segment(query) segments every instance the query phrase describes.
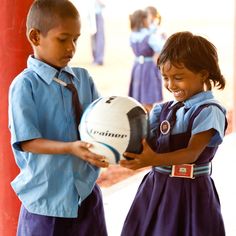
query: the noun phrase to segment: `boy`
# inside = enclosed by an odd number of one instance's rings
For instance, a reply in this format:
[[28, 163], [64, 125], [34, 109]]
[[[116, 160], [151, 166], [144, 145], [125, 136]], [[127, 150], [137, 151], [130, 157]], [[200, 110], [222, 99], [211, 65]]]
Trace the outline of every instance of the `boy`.
[[17, 232], [17, 236], [29, 236], [33, 235], [42, 236], [56, 236], [61, 235], [65, 236], [90, 235], [107, 236], [103, 205], [100, 190], [95, 183], [98, 176], [99, 167], [108, 167], [102, 156], [96, 155], [88, 150], [90, 144], [78, 140], [79, 135], [74, 110], [71, 100], [73, 95], [69, 88], [68, 84], [74, 86], [78, 92], [79, 99], [83, 110], [94, 100], [99, 96], [91, 77], [85, 69], [79, 68], [71, 68], [67, 65], [75, 53], [77, 39], [80, 35], [80, 17], [78, 11], [70, 1], [64, 0], [35, 0], [32, 5], [27, 15], [27, 37], [32, 46], [34, 54], [28, 57], [27, 68], [18, 75], [11, 84], [9, 94], [9, 125], [11, 133], [11, 143], [15, 159], [20, 171], [19, 175], [11, 182], [12, 186], [22, 203]]

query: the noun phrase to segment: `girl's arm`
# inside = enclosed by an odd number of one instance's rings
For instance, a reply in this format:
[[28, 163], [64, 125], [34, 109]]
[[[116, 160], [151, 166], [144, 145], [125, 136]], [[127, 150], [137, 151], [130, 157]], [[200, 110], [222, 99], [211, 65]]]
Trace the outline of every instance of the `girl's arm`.
[[27, 141], [22, 142], [21, 145], [21, 149], [26, 152], [30, 152], [40, 154], [70, 154], [89, 162], [89, 163], [98, 167], [108, 167], [108, 163], [104, 161], [105, 159], [103, 156], [95, 154], [89, 151], [91, 144], [82, 141], [66, 142], [55, 141], [46, 139], [44, 139], [38, 138], [40, 139], [35, 139]]
[[128, 153], [124, 153], [124, 156], [134, 158], [134, 160], [124, 160], [120, 161], [120, 165], [127, 168], [135, 170], [141, 168], [149, 166], [165, 166], [182, 164], [186, 164], [195, 162], [206, 146], [207, 146], [215, 132], [214, 129], [212, 129], [196, 134], [192, 136], [187, 147], [182, 149], [177, 150], [172, 152], [164, 153], [157, 153], [153, 151], [145, 140], [143, 140], [143, 152], [140, 154]]

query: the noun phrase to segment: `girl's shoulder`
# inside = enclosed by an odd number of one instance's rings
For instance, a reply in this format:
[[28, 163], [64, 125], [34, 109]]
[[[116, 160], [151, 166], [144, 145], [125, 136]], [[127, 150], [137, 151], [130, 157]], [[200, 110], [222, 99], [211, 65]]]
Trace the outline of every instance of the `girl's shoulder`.
[[175, 101], [169, 101], [161, 103], [156, 103], [154, 104], [150, 114], [157, 114], [163, 112], [163, 110], [169, 109], [174, 103], [175, 105]]
[[191, 111], [192, 115], [196, 116], [200, 115], [201, 117], [203, 114], [209, 116], [214, 116], [215, 114], [222, 113], [224, 115], [226, 114], [226, 110], [224, 106], [220, 104], [217, 100], [212, 100], [214, 99], [207, 101], [206, 101], [199, 103], [192, 107]]
[[159, 103], [154, 104], [154, 105], [151, 111], [150, 112], [149, 117], [150, 123], [156, 123], [158, 122], [160, 117], [163, 112], [163, 111], [168, 110], [170, 106], [175, 102], [173, 101], [167, 101], [169, 102]]
[[191, 125], [191, 134], [195, 134], [206, 131], [207, 130], [214, 129], [215, 133], [211, 140], [209, 144], [209, 146], [213, 146], [217, 144], [217, 145], [221, 143], [226, 130], [228, 125], [226, 117], [226, 111], [224, 107], [217, 102], [207, 102], [209, 103], [204, 103], [198, 106], [192, 113], [189, 120], [189, 128]]
[[196, 110], [214, 110], [218, 111], [219, 110], [223, 112], [224, 113], [226, 113], [226, 110], [220, 102], [214, 98], [213, 93], [210, 91], [205, 91], [195, 95], [186, 101], [184, 102], [185, 106], [185, 109], [190, 111], [190, 113], [196, 112]]

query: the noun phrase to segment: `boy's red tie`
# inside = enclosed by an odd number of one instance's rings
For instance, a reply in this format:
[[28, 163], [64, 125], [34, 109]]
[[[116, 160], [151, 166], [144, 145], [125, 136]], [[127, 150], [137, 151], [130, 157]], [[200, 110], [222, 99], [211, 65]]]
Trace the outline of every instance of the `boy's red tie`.
[[80, 103], [78, 94], [77, 90], [72, 82], [72, 81], [70, 78], [71, 83], [68, 84], [66, 83], [62, 80], [57, 78], [53, 78], [54, 81], [60, 84], [66, 88], [71, 91], [72, 95], [72, 104], [75, 115], [76, 122], [78, 134], [79, 139], [80, 137], [80, 136], [79, 132], [78, 127], [80, 123], [81, 118], [83, 110], [82, 111], [82, 107]]
[[82, 114], [82, 109], [79, 99], [77, 91], [73, 83], [72, 82], [68, 84], [65, 87], [71, 91], [72, 93], [72, 103], [75, 114], [77, 127], [79, 126], [80, 121]]

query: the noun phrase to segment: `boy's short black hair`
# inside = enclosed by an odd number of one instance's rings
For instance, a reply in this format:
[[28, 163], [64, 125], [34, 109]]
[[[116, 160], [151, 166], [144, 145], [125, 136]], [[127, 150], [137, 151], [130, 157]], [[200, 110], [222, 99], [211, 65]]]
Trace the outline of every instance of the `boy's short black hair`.
[[68, 0], [35, 0], [31, 6], [28, 13], [26, 23], [27, 31], [28, 33], [30, 29], [34, 28], [40, 31], [41, 34], [46, 35], [48, 31], [57, 25], [58, 21], [59, 20], [67, 18], [79, 18], [80, 16], [78, 11], [74, 5]]

